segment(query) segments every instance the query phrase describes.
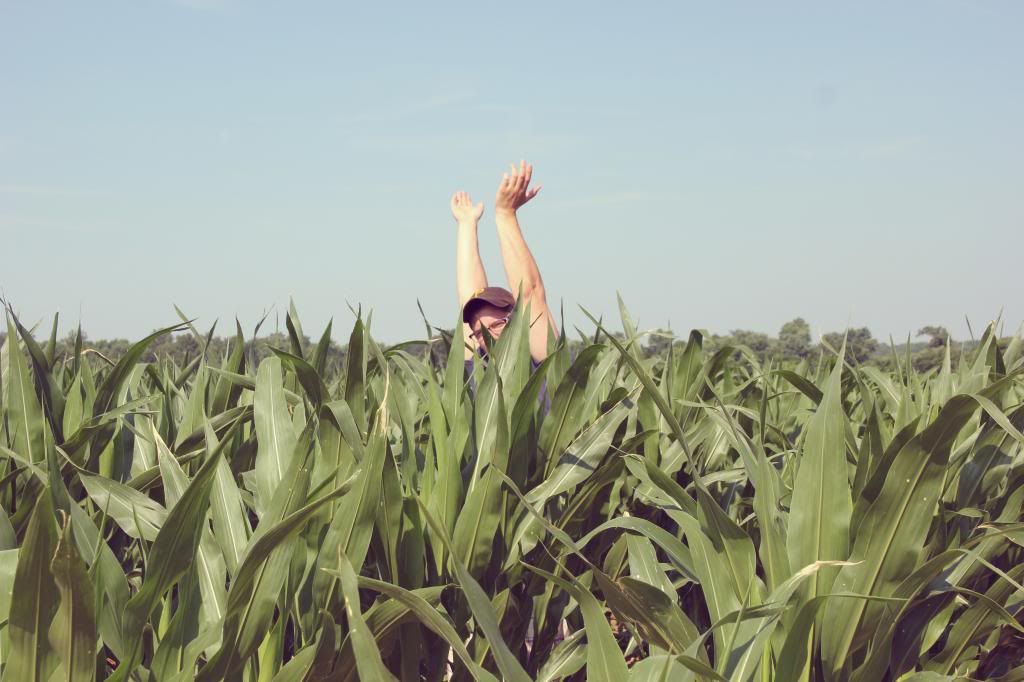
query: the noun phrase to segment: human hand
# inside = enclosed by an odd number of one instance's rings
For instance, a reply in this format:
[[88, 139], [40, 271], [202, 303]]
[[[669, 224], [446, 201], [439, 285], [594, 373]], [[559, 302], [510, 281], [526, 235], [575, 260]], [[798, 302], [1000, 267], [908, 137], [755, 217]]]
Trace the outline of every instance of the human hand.
[[452, 213], [458, 224], [469, 223], [477, 223], [483, 214], [484, 206], [482, 202], [474, 206], [472, 200], [466, 192], [462, 191], [457, 191], [452, 197], [450, 205]]
[[519, 168], [512, 164], [509, 173], [505, 173], [498, 189], [495, 201], [495, 212], [500, 213], [513, 213], [520, 207], [535, 197], [541, 188], [540, 184], [534, 188], [528, 187], [532, 177], [532, 165], [521, 162]]

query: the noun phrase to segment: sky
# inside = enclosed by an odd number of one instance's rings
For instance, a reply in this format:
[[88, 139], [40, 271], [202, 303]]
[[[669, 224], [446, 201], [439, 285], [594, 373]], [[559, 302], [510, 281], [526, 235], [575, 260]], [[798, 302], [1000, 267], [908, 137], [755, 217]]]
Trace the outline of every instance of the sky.
[[925, 325], [944, 325], [963, 340], [1000, 314], [1008, 333], [1024, 320], [1024, 79], [1024, 3], [945, 0], [894, 2], [428, 3], [247, 2], [238, 0], [0, 1], [0, 294], [27, 323], [46, 329], [59, 311], [62, 335], [80, 323], [90, 338], [137, 337], [178, 321], [175, 304], [201, 326], [231, 333], [236, 316], [248, 332], [267, 313], [264, 330], [281, 329], [290, 298], [312, 338], [333, 318], [335, 338], [344, 343], [358, 307], [373, 311], [373, 335], [389, 343], [424, 336], [417, 300], [433, 325], [451, 327], [457, 319], [454, 223], [447, 204], [457, 189], [486, 204], [479, 241], [491, 285], [506, 285], [493, 222], [494, 191], [510, 161], [528, 160], [543, 191], [519, 213], [525, 236], [539, 265], [552, 310], [570, 327], [593, 330], [581, 307], [618, 325], [618, 294], [642, 328], [777, 331], [785, 321], [802, 315], [816, 335], [853, 326], [901, 342]]

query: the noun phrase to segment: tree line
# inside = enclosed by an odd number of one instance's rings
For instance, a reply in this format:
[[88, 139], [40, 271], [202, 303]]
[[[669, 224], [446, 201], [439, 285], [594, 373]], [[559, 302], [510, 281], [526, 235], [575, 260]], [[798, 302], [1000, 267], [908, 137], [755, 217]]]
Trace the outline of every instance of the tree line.
[[[812, 337], [810, 325], [801, 317], [784, 323], [775, 336], [752, 330], [735, 329], [726, 334], [703, 333], [702, 340], [705, 351], [714, 352], [726, 346], [746, 347], [763, 362], [770, 359], [780, 363], [813, 362], [823, 353], [836, 353], [846, 337], [846, 361], [857, 364], [874, 364], [887, 369], [894, 363], [894, 349], [902, 362], [908, 350], [906, 342], [895, 347], [874, 337], [867, 326], [826, 333], [816, 342]], [[225, 357], [235, 337], [209, 335], [205, 337], [194, 330], [162, 335], [151, 344], [142, 359], [148, 362], [167, 357], [182, 368], [205, 351], [207, 358], [215, 360]], [[943, 326], [927, 326], [918, 330], [915, 341], [909, 344], [910, 361], [918, 372], [941, 366], [948, 346], [954, 367], [962, 351], [969, 350], [974, 341], [961, 342], [954, 340]], [[92, 339], [82, 332], [81, 343], [91, 364], [116, 362], [134, 342], [127, 339]], [[287, 333], [274, 332], [245, 340], [245, 352], [248, 363], [255, 364], [272, 353], [271, 348], [293, 350], [295, 341]], [[670, 330], [660, 328], [644, 333], [641, 350], [644, 357], [663, 356], [671, 343], [680, 351], [687, 340]], [[451, 330], [439, 330], [435, 336], [419, 343], [403, 344], [403, 350], [419, 357], [430, 352], [438, 365], [444, 363], [452, 337]], [[347, 348], [331, 339], [326, 354], [327, 375], [338, 373], [344, 366]], [[77, 336], [77, 331], [55, 341], [55, 358], [73, 355]], [[312, 348], [317, 342], [300, 333], [293, 336], [305, 350]], [[569, 338], [570, 346], [582, 345], [582, 340]], [[8, 334], [0, 331], [0, 347]], [[621, 339], [625, 336], [620, 332], [615, 335]]]

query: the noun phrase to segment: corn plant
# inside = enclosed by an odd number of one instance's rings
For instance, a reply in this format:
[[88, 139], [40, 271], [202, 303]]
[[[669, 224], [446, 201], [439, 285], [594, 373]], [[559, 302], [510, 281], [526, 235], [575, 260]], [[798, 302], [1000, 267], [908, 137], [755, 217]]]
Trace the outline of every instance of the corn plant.
[[620, 336], [598, 323], [574, 353], [564, 337], [551, 340], [549, 357], [531, 374], [524, 315], [518, 314], [467, 378], [461, 348], [448, 337], [382, 348], [357, 319], [340, 375], [325, 371], [330, 325], [317, 344], [306, 344], [295, 309], [288, 314], [289, 344], [254, 366], [240, 328], [223, 358], [204, 353], [182, 368], [166, 357], [143, 363], [147, 347], [160, 335], [184, 330], [209, 343], [190, 323], [161, 330], [134, 344], [122, 358], [97, 363], [80, 340], [67, 356], [57, 356], [56, 331], [42, 344], [8, 311], [8, 336], [0, 355], [0, 664], [4, 680], [528, 680], [877, 680], [1022, 679], [1024, 365], [1020, 335], [1000, 341], [991, 325], [973, 355], [923, 374], [898, 357], [892, 372], [849, 364], [842, 347], [799, 365], [763, 364], [743, 346], [705, 352], [699, 331], [650, 359], [639, 352], [640, 334], [623, 307]]

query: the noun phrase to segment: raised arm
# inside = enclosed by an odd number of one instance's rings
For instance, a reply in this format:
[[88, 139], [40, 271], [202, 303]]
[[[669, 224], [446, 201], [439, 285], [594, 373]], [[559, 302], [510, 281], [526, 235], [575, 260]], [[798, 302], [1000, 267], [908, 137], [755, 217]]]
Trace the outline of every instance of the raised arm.
[[[474, 206], [467, 192], [458, 191], [451, 198], [451, 209], [457, 225], [456, 281], [460, 310], [474, 292], [488, 286], [486, 274], [479, 253], [477, 228], [479, 220], [483, 213], [483, 203]], [[464, 358], [469, 360], [473, 355], [472, 349], [476, 345], [471, 336], [471, 330], [468, 324], [463, 323]]]
[[497, 192], [495, 211], [499, 244], [510, 290], [515, 296], [521, 294], [530, 308], [530, 344], [531, 356], [538, 361], [543, 360], [547, 355], [548, 329], [553, 330], [557, 336], [557, 327], [548, 307], [543, 280], [535, 260], [524, 239], [517, 217], [518, 209], [537, 195], [541, 187], [529, 188], [533, 167], [522, 161], [518, 169], [513, 165], [510, 172], [505, 174]]

